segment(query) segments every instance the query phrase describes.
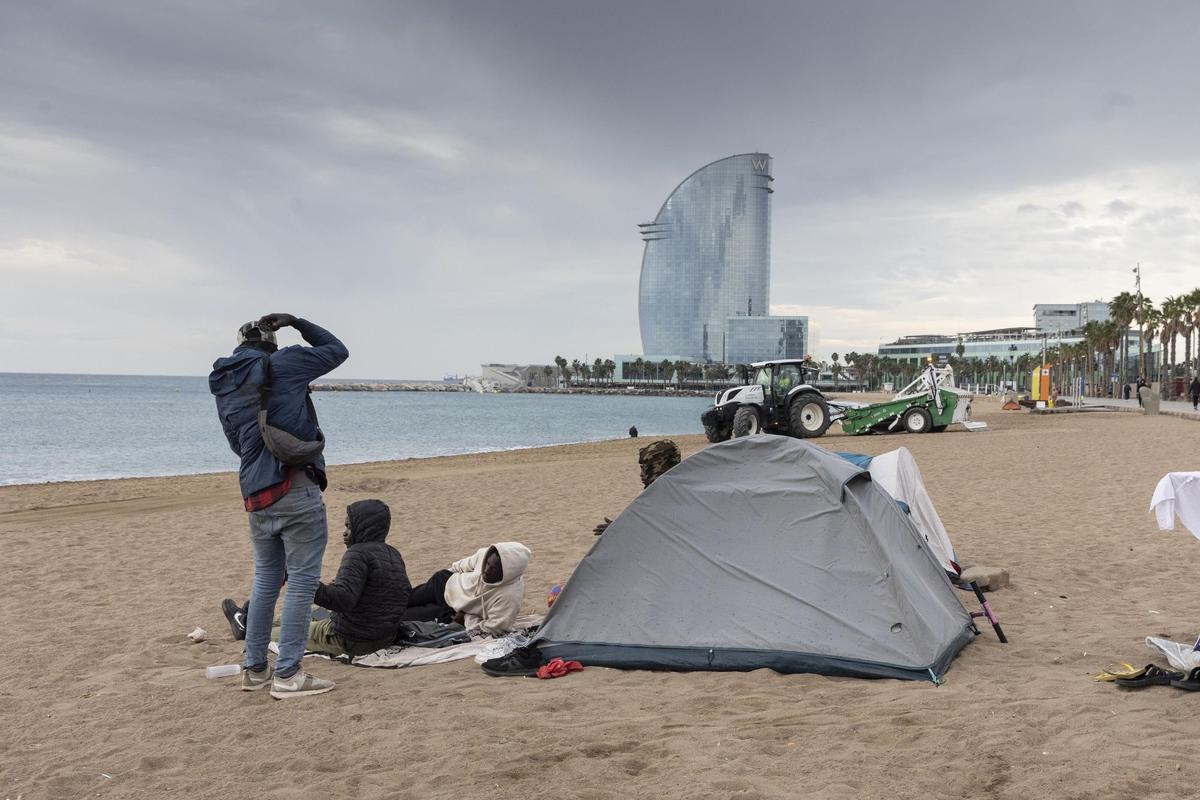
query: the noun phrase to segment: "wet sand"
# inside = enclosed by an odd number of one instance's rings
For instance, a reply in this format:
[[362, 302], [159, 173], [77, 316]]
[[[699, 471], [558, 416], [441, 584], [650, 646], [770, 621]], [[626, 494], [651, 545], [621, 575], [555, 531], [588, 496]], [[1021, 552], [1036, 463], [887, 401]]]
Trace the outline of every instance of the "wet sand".
[[[1146, 634], [1191, 641], [1200, 629], [1200, 543], [1185, 532], [1159, 533], [1146, 509], [1155, 483], [1166, 471], [1198, 469], [1200, 427], [1180, 419], [1111, 412], [1037, 417], [981, 400], [975, 415], [993, 426], [990, 432], [824, 438], [823, 446], [875, 454], [906, 445], [914, 455], [961, 558], [1011, 570], [1012, 586], [990, 595], [1012, 643], [1002, 647], [990, 630], [963, 649], [940, 688], [928, 683], [830, 678], [812, 675], [624, 672], [595, 668], [554, 681], [488, 678], [470, 661], [390, 672], [317, 662], [311, 671], [339, 682], [333, 694], [284, 703], [236, 690], [236, 679], [207, 680], [203, 668], [241, 660], [218, 606], [221, 597], [245, 595], [252, 573], [245, 518], [232, 474], [0, 488], [0, 537], [8, 628], [0, 666], [0, 798], [326, 797], [805, 798], [901, 798], [966, 796], [1026, 798], [1189, 797], [1200, 780], [1200, 766], [1192, 756], [1200, 696], [1165, 687], [1125, 693], [1088, 677], [1113, 660], [1147, 663]], [[548, 585], [568, 575], [593, 542], [592, 525], [621, 511], [640, 489], [635, 456], [641, 440], [333, 468], [326, 498], [335, 533], [348, 501], [377, 496], [393, 507], [392, 541], [404, 554], [415, 581], [491, 540], [518, 539], [533, 548], [525, 610], [541, 610]], [[325, 577], [333, 575], [343, 549], [335, 534], [325, 557]], [[210, 640], [192, 645], [185, 636], [197, 624], [209, 630]], [[680, 437], [686, 454], [705, 446], [702, 437]]]

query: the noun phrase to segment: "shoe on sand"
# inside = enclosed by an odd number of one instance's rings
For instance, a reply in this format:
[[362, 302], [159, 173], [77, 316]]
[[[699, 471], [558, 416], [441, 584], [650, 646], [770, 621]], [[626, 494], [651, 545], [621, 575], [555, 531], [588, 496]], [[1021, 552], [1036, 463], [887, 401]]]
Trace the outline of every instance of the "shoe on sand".
[[536, 677], [539, 669], [546, 660], [536, 644], [532, 644], [513, 650], [510, 654], [483, 662], [481, 668], [484, 673], [496, 677]]
[[1191, 669], [1185, 678], [1177, 679], [1171, 681], [1171, 686], [1190, 691], [1200, 691], [1200, 667]]
[[1156, 665], [1149, 664], [1139, 678], [1118, 678], [1114, 681], [1118, 687], [1129, 689], [1140, 689], [1152, 686], [1162, 686], [1171, 685], [1172, 681], [1181, 680], [1185, 677], [1184, 673], [1162, 669]]
[[222, 611], [228, 622], [234, 639], [240, 641], [245, 639], [246, 631], [246, 609], [238, 606], [232, 598], [225, 598], [221, 603]]
[[272, 685], [273, 675], [273, 670], [269, 667], [261, 671], [255, 671], [244, 668], [242, 672], [241, 691], [257, 691]]
[[270, 694], [274, 699], [285, 699], [302, 696], [319, 694], [331, 691], [337, 685], [332, 681], [321, 679], [299, 671], [287, 678], [274, 677]]

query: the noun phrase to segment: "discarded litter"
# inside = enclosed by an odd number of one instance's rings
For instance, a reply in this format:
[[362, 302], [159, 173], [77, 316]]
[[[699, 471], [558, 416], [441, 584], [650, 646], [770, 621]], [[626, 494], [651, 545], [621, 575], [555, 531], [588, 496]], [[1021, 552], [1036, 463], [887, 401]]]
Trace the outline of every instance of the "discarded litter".
[[192, 632], [188, 634], [188, 638], [194, 642], [199, 643], [205, 640], [207, 633], [202, 627], [196, 627]]
[[242, 668], [240, 664], [228, 664], [230, 665], [211, 666], [206, 669], [206, 676], [211, 679], [238, 676], [241, 672]]

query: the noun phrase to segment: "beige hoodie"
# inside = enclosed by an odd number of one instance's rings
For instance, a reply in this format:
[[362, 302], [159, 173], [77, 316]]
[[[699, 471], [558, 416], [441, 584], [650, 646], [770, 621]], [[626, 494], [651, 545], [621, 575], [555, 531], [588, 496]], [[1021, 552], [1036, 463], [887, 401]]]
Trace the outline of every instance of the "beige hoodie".
[[[522, 607], [524, 596], [523, 574], [530, 559], [530, 549], [518, 542], [501, 542], [478, 550], [473, 554], [450, 565], [449, 570], [454, 573], [447, 581], [444, 594], [447, 604], [464, 614], [466, 628], [478, 627], [491, 635], [502, 635], [509, 632]], [[488, 583], [483, 580], [483, 567], [487, 552], [493, 548], [500, 554], [503, 575], [499, 583]]]

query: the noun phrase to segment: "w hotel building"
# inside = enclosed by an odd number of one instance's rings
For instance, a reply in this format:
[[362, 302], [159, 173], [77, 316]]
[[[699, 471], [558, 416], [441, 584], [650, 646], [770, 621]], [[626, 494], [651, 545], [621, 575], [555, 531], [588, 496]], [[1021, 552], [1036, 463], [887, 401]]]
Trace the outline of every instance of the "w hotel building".
[[648, 357], [661, 356], [699, 362], [727, 362], [730, 317], [764, 317], [769, 314], [771, 157], [763, 152], [730, 156], [709, 164], [692, 173], [671, 192], [652, 222], [639, 225], [645, 245], [639, 289], [639, 316], [643, 351]]

